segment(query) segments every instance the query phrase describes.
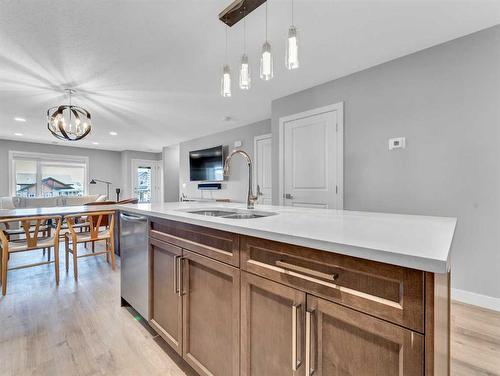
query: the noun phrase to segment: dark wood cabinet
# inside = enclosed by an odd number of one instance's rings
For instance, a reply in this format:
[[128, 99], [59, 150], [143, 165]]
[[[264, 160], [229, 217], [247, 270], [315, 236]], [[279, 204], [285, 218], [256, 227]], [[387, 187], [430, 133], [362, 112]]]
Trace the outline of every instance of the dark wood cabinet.
[[305, 375], [330, 376], [342, 375], [363, 376], [422, 376], [424, 360], [424, 336], [412, 331], [368, 315], [316, 297], [308, 295], [307, 300], [306, 325], [306, 368], [310, 371]]
[[251, 237], [241, 237], [241, 269], [296, 288], [311, 294], [355, 309], [422, 333], [424, 332], [424, 272], [393, 265], [293, 245]]
[[449, 375], [449, 285], [449, 274], [436, 274], [314, 249], [161, 219], [152, 219], [150, 235], [152, 254], [152, 314], [151, 325], [183, 358], [199, 375], [222, 376], [415, 376]]
[[305, 375], [304, 358], [304, 342], [306, 294], [296, 289], [241, 271], [241, 376], [282, 376]]
[[184, 250], [182, 265], [183, 282], [182, 286], [183, 294], [183, 358], [201, 375], [233, 376], [239, 374], [240, 304], [240, 271], [236, 268], [189, 251]]
[[155, 239], [151, 239], [152, 259], [151, 268], [152, 304], [150, 325], [174, 348], [176, 352], [182, 355], [182, 297], [180, 293], [180, 283], [179, 273], [180, 259], [182, 256], [182, 249], [173, 245]]

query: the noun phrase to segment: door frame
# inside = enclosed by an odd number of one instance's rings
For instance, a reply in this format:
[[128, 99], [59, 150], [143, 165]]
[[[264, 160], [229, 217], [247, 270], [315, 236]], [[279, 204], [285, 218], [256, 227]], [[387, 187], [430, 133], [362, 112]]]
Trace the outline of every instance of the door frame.
[[343, 182], [344, 172], [343, 153], [344, 145], [344, 119], [343, 115], [344, 101], [329, 105], [282, 117], [279, 118], [278, 160], [278, 178], [279, 176], [278, 192], [279, 204], [284, 206], [284, 199], [283, 197], [284, 189], [284, 131], [285, 123], [296, 120], [329, 112], [337, 111], [337, 122], [336, 126], [337, 134], [337, 154], [336, 158], [337, 164], [337, 174], [336, 178], [338, 190], [336, 197], [336, 205], [337, 209], [343, 209], [344, 199], [343, 201], [344, 186]]
[[[257, 165], [258, 167], [257, 160], [257, 145], [258, 141], [263, 140], [269, 138], [271, 139], [271, 148], [272, 146], [272, 133], [268, 133], [260, 135], [254, 137], [254, 142], [253, 153], [254, 163], [255, 169], [254, 167], [252, 176], [254, 184], [253, 190], [254, 188], [254, 192], [257, 192]], [[272, 162], [270, 168], [272, 169]], [[272, 200], [272, 196], [271, 194], [271, 198]], [[271, 154], [272, 156], [272, 151]]]
[[[135, 159], [131, 159], [130, 164], [130, 170], [131, 180], [130, 193], [131, 197], [135, 197], [134, 187], [136, 183], [135, 167], [139, 164], [150, 164], [153, 166], [158, 168], [159, 190], [159, 201], [150, 201], [153, 202], [163, 202], [164, 197], [163, 176], [163, 165], [162, 160]], [[152, 181], [152, 191], [153, 189], [153, 183]]]

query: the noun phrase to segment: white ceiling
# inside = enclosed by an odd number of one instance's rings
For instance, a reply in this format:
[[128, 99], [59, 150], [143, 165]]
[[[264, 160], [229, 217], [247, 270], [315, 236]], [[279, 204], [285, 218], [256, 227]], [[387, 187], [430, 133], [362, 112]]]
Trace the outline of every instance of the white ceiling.
[[[253, 87], [248, 93], [237, 89], [237, 66], [242, 50], [242, 27], [241, 22], [230, 29], [230, 64], [233, 71], [233, 97], [223, 99], [219, 94], [221, 66], [224, 59], [224, 26], [216, 17], [232, 0], [97, 0], [0, 0], [0, 138], [51, 143], [55, 140], [46, 129], [45, 113], [47, 108], [66, 102], [62, 89], [70, 86], [78, 91], [73, 103], [84, 107], [92, 113], [94, 126], [92, 134], [87, 139], [70, 145], [118, 150], [161, 150], [162, 146], [269, 118], [271, 110], [271, 100], [500, 23], [500, 1], [470, 0], [457, 1], [447, 0], [426, 1], [422, 0], [295, 0], [295, 23], [299, 30], [301, 68], [291, 73], [284, 68], [285, 39], [290, 21], [290, 0], [269, 0], [269, 39], [274, 52], [275, 78], [269, 82], [263, 82], [257, 77], [259, 51], [264, 40], [264, 5], [247, 17], [247, 49], [253, 72]], [[25, 117], [26, 123], [14, 122], [13, 117]], [[116, 131], [118, 136], [110, 136], [109, 131]], [[23, 137], [14, 136], [15, 132], [24, 133]], [[230, 116], [232, 121], [223, 121], [225, 116]]]

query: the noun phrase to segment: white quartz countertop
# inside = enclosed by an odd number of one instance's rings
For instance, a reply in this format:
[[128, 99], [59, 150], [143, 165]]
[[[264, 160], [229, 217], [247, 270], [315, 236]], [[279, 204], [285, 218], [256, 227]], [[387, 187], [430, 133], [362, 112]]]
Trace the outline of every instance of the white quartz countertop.
[[162, 203], [127, 205], [118, 205], [118, 209], [131, 213], [173, 220], [286, 243], [303, 246], [430, 272], [443, 273], [449, 271], [449, 256], [457, 220], [453, 218], [352, 211], [316, 209], [261, 205], [256, 205], [255, 211], [274, 212], [278, 215], [249, 219], [234, 219], [206, 216], [187, 212], [187, 210], [204, 209], [246, 209], [244, 204], [230, 204], [193, 202], [183, 203]]

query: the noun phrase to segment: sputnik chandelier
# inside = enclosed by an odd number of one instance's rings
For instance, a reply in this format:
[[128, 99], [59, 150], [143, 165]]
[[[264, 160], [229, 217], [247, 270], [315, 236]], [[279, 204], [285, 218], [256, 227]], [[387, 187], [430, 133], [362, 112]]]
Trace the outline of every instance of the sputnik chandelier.
[[[249, 90], [251, 86], [251, 71], [248, 57], [246, 53], [246, 16], [265, 2], [266, 7], [265, 12], [266, 16], [265, 27], [265, 41], [262, 47], [260, 61], [260, 78], [265, 81], [271, 80], [274, 76], [273, 67], [273, 58], [271, 46], [268, 40], [268, 15], [267, 0], [236, 0], [219, 14], [219, 20], [226, 24], [225, 47], [225, 61], [223, 65], [221, 81], [221, 96], [226, 97], [231, 97], [231, 72], [228, 60], [228, 27], [232, 26], [243, 19], [243, 54], [241, 58], [239, 73], [239, 86], [241, 90]], [[291, 0], [291, 24], [289, 28], [286, 49], [285, 66], [290, 70], [299, 68], [297, 28], [294, 25], [293, 0]]]
[[47, 112], [47, 126], [49, 131], [58, 139], [70, 141], [77, 141], [82, 139], [88, 135], [91, 131], [91, 114], [84, 108], [72, 105], [72, 95], [74, 95], [76, 91], [72, 89], [65, 89], [69, 97], [69, 104], [56, 106], [48, 109]]

